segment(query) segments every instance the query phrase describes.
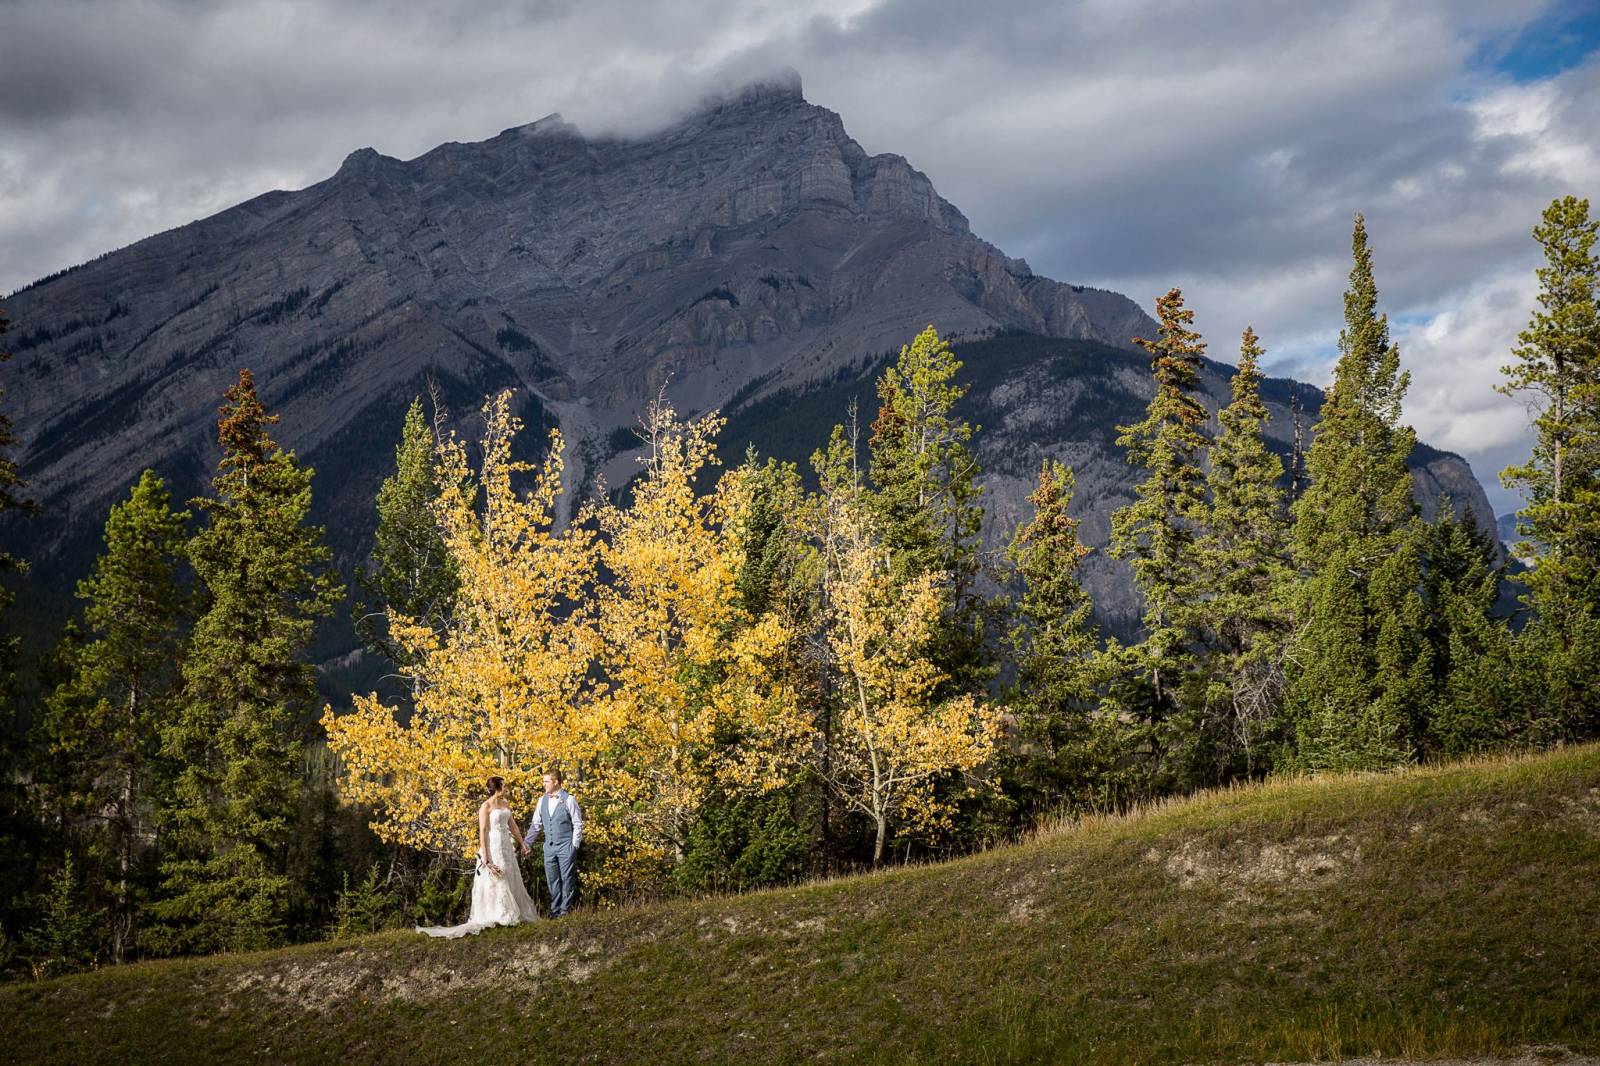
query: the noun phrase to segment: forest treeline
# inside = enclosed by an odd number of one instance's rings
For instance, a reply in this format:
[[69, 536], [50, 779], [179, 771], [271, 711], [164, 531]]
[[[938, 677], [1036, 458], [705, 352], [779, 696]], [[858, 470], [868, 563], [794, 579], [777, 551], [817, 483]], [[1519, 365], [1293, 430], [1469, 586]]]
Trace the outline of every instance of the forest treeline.
[[[1544, 251], [1539, 301], [1505, 368], [1502, 390], [1529, 402], [1534, 449], [1501, 477], [1521, 493], [1519, 610], [1496, 612], [1504, 575], [1493, 535], [1446, 500], [1424, 521], [1406, 462], [1416, 438], [1401, 416], [1408, 378], [1381, 312], [1365, 227], [1358, 216], [1337, 368], [1308, 443], [1286, 464], [1266, 445], [1259, 337], [1244, 331], [1230, 400], [1212, 419], [1196, 393], [1204, 343], [1178, 289], [1156, 300], [1157, 335], [1141, 339], [1156, 386], [1145, 415], [1117, 438], [1141, 476], [1133, 501], [1114, 514], [1108, 553], [1127, 563], [1143, 599], [1142, 631], [1132, 643], [1101, 635], [1076, 572], [1091, 550], [1079, 538], [1070, 467], [1044, 461], [1026, 520], [998, 558], [982, 550], [983, 501], [956, 353], [930, 326], [879, 377], [874, 412], [847, 411], [807, 470], [754, 455], [726, 470], [715, 459], [719, 415], [683, 421], [663, 398], [642, 419], [638, 477], [573, 507], [562, 497], [564, 441], [555, 431], [530, 463], [509, 393], [488, 398], [471, 440], [416, 402], [406, 416], [351, 624], [401, 684], [335, 708], [319, 701], [308, 646], [345, 595], [309, 513], [312, 473], [279, 445], [248, 370], [226, 393], [217, 426], [221, 457], [209, 494], [178, 508], [153, 470], [107, 516], [103, 552], [77, 589], [83, 607], [43, 666], [44, 697], [7, 717], [0, 969], [38, 977], [143, 956], [234, 950], [460, 917], [484, 778], [504, 776], [516, 810], [529, 807], [545, 769], [561, 769], [588, 812], [583, 883], [591, 901], [748, 888], [904, 859], [972, 851], [1062, 811], [1116, 810], [1144, 800], [1260, 775], [1383, 768], [1480, 752], [1562, 744], [1600, 736], [1600, 269], [1587, 200], [1556, 199], [1533, 232]], [[30, 509], [14, 460], [0, 461], [0, 511]], [[11, 423], [0, 419], [0, 454], [15, 450]]]

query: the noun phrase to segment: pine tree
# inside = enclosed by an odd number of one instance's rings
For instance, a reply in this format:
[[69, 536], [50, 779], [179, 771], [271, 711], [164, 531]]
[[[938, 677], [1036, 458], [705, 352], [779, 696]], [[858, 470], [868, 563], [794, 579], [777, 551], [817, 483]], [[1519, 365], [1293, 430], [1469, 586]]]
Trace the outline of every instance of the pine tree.
[[287, 823], [295, 807], [296, 765], [316, 695], [313, 667], [302, 658], [319, 620], [329, 614], [342, 594], [319, 529], [304, 523], [310, 505], [312, 472], [272, 441], [267, 428], [278, 420], [261, 405], [249, 370], [226, 393], [217, 429], [223, 457], [213, 483], [214, 497], [192, 501], [208, 517], [207, 525], [188, 542], [187, 555], [208, 599], [188, 643], [179, 716], [164, 734], [164, 753], [180, 766], [165, 815], [177, 851], [163, 864], [164, 896], [154, 907], [163, 924], [163, 947], [178, 950], [247, 950], [279, 941], [291, 889], [285, 870]]
[[1334, 382], [1327, 391], [1305, 464], [1310, 483], [1294, 507], [1294, 555], [1304, 577], [1296, 598], [1298, 631], [1287, 703], [1296, 733], [1290, 765], [1303, 769], [1387, 768], [1412, 758], [1418, 724], [1431, 696], [1431, 654], [1423, 635], [1427, 612], [1421, 594], [1420, 522], [1407, 463], [1416, 435], [1399, 421], [1409, 375], [1400, 370], [1398, 347], [1390, 343], [1386, 317], [1377, 314], [1377, 292], [1363, 218], [1357, 216], [1352, 239], [1353, 260]]
[[33, 977], [40, 980], [88, 969], [94, 964], [102, 946], [101, 914], [86, 904], [72, 857], [68, 852], [50, 877], [47, 890], [40, 901], [40, 920], [22, 934], [22, 954], [27, 958]]
[[111, 894], [111, 951], [114, 961], [122, 961], [134, 940], [137, 913], [146, 893], [153, 829], [149, 819], [164, 776], [159, 758], [160, 736], [174, 715], [181, 628], [188, 603], [177, 576], [188, 512], [173, 512], [165, 485], [152, 471], [146, 469], [127, 500], [112, 507], [105, 529], [105, 550], [76, 592], [83, 601], [87, 642], [65, 641], [64, 662], [71, 675], [48, 696], [39, 728], [49, 757], [40, 769], [61, 809], [88, 825], [97, 861]]
[[396, 471], [381, 484], [377, 498], [378, 524], [370, 563], [356, 577], [369, 602], [356, 605], [356, 631], [368, 649], [388, 659], [403, 671], [415, 664], [408, 650], [391, 634], [391, 620], [398, 616], [443, 632], [460, 584], [431, 506], [441, 491], [434, 433], [426, 420], [420, 400], [414, 400], [406, 415], [396, 453]]
[[1072, 469], [1049, 459], [1042, 464], [1037, 487], [1028, 498], [1036, 510], [1030, 522], [1018, 528], [1008, 552], [1024, 585], [1009, 643], [1018, 671], [1008, 702], [1018, 717], [1019, 731], [1026, 747], [1022, 771], [1028, 806], [1039, 812], [1063, 806], [1074, 809], [1117, 807], [1125, 798], [1119, 767], [1125, 737], [1116, 716], [1102, 713], [1097, 706], [1098, 638], [1092, 619], [1092, 602], [1078, 581], [1078, 569], [1091, 550], [1078, 539], [1079, 521], [1068, 514], [1075, 483]]
[[1207, 412], [1195, 394], [1205, 343], [1190, 327], [1195, 313], [1184, 307], [1181, 290], [1174, 288], [1155, 302], [1160, 331], [1157, 339], [1134, 338], [1150, 355], [1156, 389], [1141, 423], [1120, 427], [1117, 443], [1127, 449], [1129, 463], [1147, 471], [1135, 492], [1136, 500], [1112, 514], [1110, 555], [1130, 562], [1135, 583], [1143, 597], [1143, 638], [1136, 646], [1108, 648], [1107, 667], [1125, 675], [1117, 686], [1116, 702], [1145, 726], [1157, 768], [1168, 762], [1170, 744], [1191, 742], [1189, 723], [1178, 720], [1183, 711], [1182, 691], [1195, 669], [1196, 603], [1199, 577], [1196, 541], [1205, 520], [1205, 482], [1200, 463]]
[[1533, 559], [1526, 600], [1535, 616], [1524, 632], [1523, 658], [1543, 677], [1538, 689], [1546, 696], [1537, 717], [1544, 740], [1576, 739], [1600, 735], [1600, 673], [1592, 665], [1600, 659], [1600, 259], [1595, 248], [1600, 222], [1589, 217], [1589, 201], [1569, 196], [1552, 201], [1532, 233], [1543, 249], [1546, 264], [1538, 269], [1539, 304], [1513, 352], [1516, 362], [1503, 368], [1505, 394], [1531, 396], [1535, 442], [1528, 462], [1504, 470], [1501, 482], [1523, 492], [1526, 503], [1519, 513], [1518, 530], [1526, 538], [1518, 553]]
[[[712, 783], [687, 834], [682, 861], [673, 872], [677, 887], [690, 892], [743, 890], [795, 879], [804, 871], [821, 812], [828, 800], [824, 785], [803, 769], [814, 740], [823, 735], [809, 638], [815, 633], [814, 565], [805, 537], [806, 496], [797, 466], [770, 459], [760, 464], [752, 445], [735, 475], [745, 497], [733, 533], [740, 565], [734, 586], [739, 630], [771, 617], [778, 621], [788, 638], [773, 651], [771, 666], [795, 699], [798, 711], [795, 749], [788, 760], [799, 767], [784, 784], [756, 793], [720, 782]], [[724, 720], [715, 739], [718, 749], [710, 763], [725, 765], [738, 758], [738, 749], [765, 739], [741, 730], [738, 720]]]
[[381, 881], [378, 863], [369, 866], [363, 878], [352, 887], [348, 870], [343, 872], [342, 889], [337, 895], [329, 935], [332, 940], [343, 940], [369, 935], [395, 924], [398, 907], [392, 891]]
[[806, 500], [798, 468], [792, 463], [781, 463], [770, 458], [763, 464], [757, 462], [754, 446], [749, 447], [740, 475], [747, 487], [748, 499], [736, 532], [742, 565], [735, 585], [741, 608], [749, 618], [758, 618], [774, 610], [799, 625], [799, 618], [809, 610], [807, 579], [805, 568], [806, 548], [804, 522]]
[[988, 620], [976, 586], [980, 570], [979, 539], [983, 518], [978, 466], [968, 446], [976, 429], [953, 411], [968, 387], [954, 383], [962, 364], [947, 341], [930, 325], [900, 351], [896, 364], [886, 369], [877, 386], [880, 408], [869, 437], [869, 474], [875, 490], [870, 499], [886, 545], [891, 552], [896, 580], [909, 581], [928, 573], [942, 573], [946, 600], [935, 635], [932, 654], [955, 687], [967, 692], [979, 689], [992, 674], [984, 654]]
[[740, 568], [734, 584], [740, 625], [746, 627], [770, 618], [785, 633], [784, 643], [774, 649], [770, 666], [803, 708], [814, 715], [818, 710], [816, 655], [819, 561], [808, 539], [807, 517], [814, 504], [805, 491], [797, 465], [769, 459], [758, 465], [753, 446], [730, 484], [742, 485], [742, 505], [734, 513], [737, 523], [731, 531]]
[[[1230, 403], [1218, 412], [1219, 432], [1210, 447], [1206, 481], [1210, 499], [1203, 531], [1196, 548], [1202, 572], [1200, 625], [1208, 654], [1206, 704], [1224, 707], [1230, 734], [1220, 754], [1226, 762], [1242, 755], [1244, 772], [1257, 769], [1267, 740], [1279, 717], [1283, 690], [1282, 654], [1290, 623], [1285, 598], [1290, 577], [1286, 504], [1282, 483], [1283, 464], [1265, 445], [1265, 425], [1270, 417], [1260, 395], [1262, 350], [1254, 331], [1244, 330]], [[1218, 777], [1227, 776], [1231, 766], [1217, 766]]]
[[1435, 520], [1426, 529], [1424, 591], [1429, 610], [1427, 631], [1439, 694], [1420, 741], [1426, 755], [1456, 756], [1505, 748], [1516, 742], [1521, 725], [1517, 711], [1525, 696], [1515, 688], [1511, 633], [1507, 622], [1493, 615], [1500, 585], [1493, 541], [1479, 527], [1470, 509], [1459, 517], [1447, 497], [1440, 500]]

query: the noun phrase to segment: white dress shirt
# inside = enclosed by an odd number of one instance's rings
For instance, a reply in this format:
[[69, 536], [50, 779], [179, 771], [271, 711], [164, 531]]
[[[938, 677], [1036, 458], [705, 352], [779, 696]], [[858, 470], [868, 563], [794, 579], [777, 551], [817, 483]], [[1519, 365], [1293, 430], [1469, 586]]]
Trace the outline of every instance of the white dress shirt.
[[551, 814], [555, 809], [555, 804], [564, 803], [568, 815], [572, 822], [572, 846], [575, 850], [581, 845], [584, 824], [581, 809], [575, 798], [563, 788], [558, 790], [554, 795], [542, 795], [536, 806], [525, 841], [530, 847], [537, 837], [541, 834], [548, 803]]

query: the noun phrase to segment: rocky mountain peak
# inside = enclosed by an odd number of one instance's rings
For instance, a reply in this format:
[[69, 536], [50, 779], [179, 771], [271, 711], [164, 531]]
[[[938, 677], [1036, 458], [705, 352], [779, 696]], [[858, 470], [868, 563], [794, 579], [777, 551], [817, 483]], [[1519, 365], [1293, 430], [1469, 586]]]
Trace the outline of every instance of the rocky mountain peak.
[[[282, 437], [318, 468], [318, 507], [347, 562], [363, 551], [372, 495], [406, 404], [436, 381], [457, 411], [475, 407], [487, 391], [515, 387], [529, 425], [560, 425], [572, 447], [566, 468], [571, 487], [627, 481], [634, 467], [614, 443], [663, 386], [686, 414], [804, 394], [862, 372], [929, 324], [961, 338], [1020, 333], [1123, 350], [1155, 324], [1126, 296], [1044, 278], [973, 234], [966, 218], [903, 155], [866, 153], [834, 112], [804, 100], [798, 75], [789, 72], [734, 90], [648, 137], [589, 137], [555, 114], [475, 143], [446, 143], [404, 162], [362, 147], [328, 180], [299, 191], [271, 193], [108, 255], [15, 295], [6, 307], [16, 325], [7, 387], [28, 484], [61, 528], [27, 530], [30, 543], [59, 543], [62, 557], [91, 552], [107, 506], [148, 465], [172, 476], [178, 499], [200, 489], [212, 462], [215, 404], [240, 367], [251, 367], [267, 403], [282, 416]], [[993, 428], [1021, 453], [1069, 448], [1066, 439], [1033, 440], [1023, 414]]]
[[357, 149], [348, 154], [341, 164], [335, 176], [370, 174], [380, 169], [386, 164], [392, 164], [400, 162], [392, 157], [385, 156], [369, 146]]
[[564, 119], [560, 113], [552, 113], [542, 118], [530, 123], [503, 131], [501, 136], [516, 135], [529, 138], [557, 136], [565, 136], [582, 137], [578, 127]]
[[787, 102], [806, 103], [803, 92], [803, 81], [799, 72], [792, 67], [785, 65], [777, 70], [741, 83], [732, 88], [707, 97], [702, 106], [702, 110], [733, 104], [745, 106], [779, 104]]

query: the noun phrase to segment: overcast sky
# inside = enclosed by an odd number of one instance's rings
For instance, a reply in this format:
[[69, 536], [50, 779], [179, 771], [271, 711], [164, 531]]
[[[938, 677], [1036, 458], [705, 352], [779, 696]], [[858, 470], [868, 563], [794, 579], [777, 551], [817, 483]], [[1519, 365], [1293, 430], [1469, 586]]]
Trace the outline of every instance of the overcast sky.
[[1254, 323], [1279, 371], [1325, 384], [1337, 334], [1352, 213], [1367, 213], [1383, 302], [1414, 378], [1407, 413], [1426, 441], [1466, 454], [1500, 510], [1511, 506], [1494, 475], [1526, 449], [1525, 412], [1490, 388], [1532, 305], [1537, 250], [1528, 233], [1553, 195], [1600, 195], [1600, 4], [1592, 0], [1394, 0], [1390, 2], [1251, 2], [864, 0], [710, 2], [706, 0], [435, 0], [426, 4], [372, 1], [0, 0], [0, 291], [274, 188], [298, 188], [326, 177], [357, 146], [408, 159], [446, 140], [476, 140], [558, 110], [588, 133], [639, 134], [670, 120], [714, 89], [791, 65], [803, 75], [807, 98], [837, 111], [866, 150], [906, 155], [971, 219], [975, 231], [1052, 278], [1119, 289], [1146, 305], [1173, 283], [1184, 287], [1215, 357], [1232, 360], [1242, 326]]

